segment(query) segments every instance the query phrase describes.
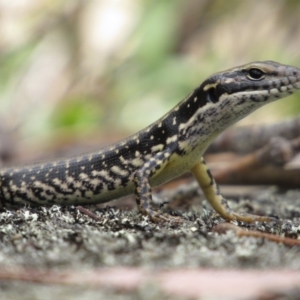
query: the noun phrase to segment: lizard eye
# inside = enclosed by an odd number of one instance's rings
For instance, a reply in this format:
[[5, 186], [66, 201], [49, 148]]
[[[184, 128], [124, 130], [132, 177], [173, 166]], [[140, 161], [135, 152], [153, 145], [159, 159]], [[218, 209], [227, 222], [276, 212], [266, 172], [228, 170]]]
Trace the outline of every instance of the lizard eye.
[[247, 77], [251, 80], [260, 80], [264, 78], [265, 77], [265, 73], [261, 70], [257, 68], [252, 68], [248, 70]]

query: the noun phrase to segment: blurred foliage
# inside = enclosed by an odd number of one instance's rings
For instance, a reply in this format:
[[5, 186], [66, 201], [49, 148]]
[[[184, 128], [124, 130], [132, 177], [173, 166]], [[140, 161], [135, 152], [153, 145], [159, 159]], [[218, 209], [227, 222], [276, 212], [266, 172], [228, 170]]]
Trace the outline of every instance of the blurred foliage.
[[[122, 136], [142, 128], [163, 115], [212, 73], [254, 60], [274, 60], [300, 66], [299, 46], [300, 28], [299, 18], [300, 2], [295, 0], [253, 1], [192, 0], [188, 1], [170, 0], [155, 1], [147, 0], [108, 0], [80, 1], [68, 0], [59, 2], [47, 0], [39, 1], [28, 1], [19, 4], [0, 1], [2, 16], [0, 23], [0, 113], [2, 121], [12, 128], [18, 128], [20, 138], [47, 136], [59, 131], [75, 134], [92, 131], [100, 132], [99, 136], [119, 131]], [[267, 106], [245, 122], [260, 120], [265, 121], [300, 113], [299, 95], [295, 95], [289, 99]]]
[[100, 107], [95, 105], [93, 102], [86, 98], [73, 98], [63, 102], [57, 106], [56, 110], [51, 119], [53, 124], [55, 124], [55, 127], [62, 127], [71, 128], [82, 131], [88, 130], [97, 124], [99, 117], [101, 114]]

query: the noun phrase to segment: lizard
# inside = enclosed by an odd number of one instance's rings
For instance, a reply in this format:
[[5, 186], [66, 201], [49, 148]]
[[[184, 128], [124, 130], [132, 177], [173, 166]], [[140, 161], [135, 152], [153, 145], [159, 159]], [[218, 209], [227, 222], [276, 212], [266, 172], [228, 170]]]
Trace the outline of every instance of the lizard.
[[104, 203], [134, 193], [139, 211], [155, 222], [179, 221], [177, 217], [162, 213], [152, 208], [152, 187], [160, 185], [190, 170], [203, 190], [205, 196], [211, 205], [220, 216], [227, 220], [235, 220], [247, 222], [268, 222], [274, 220], [273, 217], [234, 212], [228, 205], [203, 158], [203, 154], [214, 139], [228, 127], [262, 106], [291, 94], [300, 88], [300, 69], [292, 66], [285, 65], [272, 61], [250, 63], [214, 74], [206, 79], [191, 93], [171, 110], [158, 120], [135, 134], [110, 146], [102, 148], [97, 151], [74, 157], [29, 165], [13, 167], [0, 168], [0, 207], [16, 207], [27, 204], [32, 206], [61, 204], [62, 205]]

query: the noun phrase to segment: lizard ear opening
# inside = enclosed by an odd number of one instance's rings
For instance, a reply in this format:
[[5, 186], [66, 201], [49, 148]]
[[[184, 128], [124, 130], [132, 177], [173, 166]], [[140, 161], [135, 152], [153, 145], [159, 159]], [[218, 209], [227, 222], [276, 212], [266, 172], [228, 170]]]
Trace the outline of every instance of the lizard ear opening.
[[217, 103], [219, 99], [217, 93], [216, 88], [213, 87], [209, 89], [206, 92], [206, 98], [207, 102], [213, 103]]

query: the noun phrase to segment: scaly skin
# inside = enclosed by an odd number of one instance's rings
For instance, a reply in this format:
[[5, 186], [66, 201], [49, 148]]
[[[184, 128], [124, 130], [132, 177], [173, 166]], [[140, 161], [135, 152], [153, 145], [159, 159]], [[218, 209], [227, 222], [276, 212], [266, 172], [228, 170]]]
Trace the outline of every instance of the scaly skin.
[[211, 204], [223, 218], [231, 220], [239, 220], [248, 222], [259, 221], [270, 221], [272, 218], [233, 213], [229, 207], [226, 200], [222, 197], [216, 184], [202, 157], [209, 144], [222, 132], [231, 125], [260, 107], [275, 100], [288, 96], [300, 88], [300, 70], [295, 67], [283, 65], [272, 61], [254, 62], [212, 75], [199, 86], [185, 99], [159, 120], [132, 136], [111, 146], [95, 152], [76, 157], [35, 165], [7, 168], [0, 170], [0, 204], [4, 207], [25, 205], [82, 204], [93, 204], [106, 202], [135, 192], [139, 210], [150, 217], [154, 221], [166, 221], [172, 218], [151, 209], [151, 186], [157, 186], [189, 170], [193, 173]]

